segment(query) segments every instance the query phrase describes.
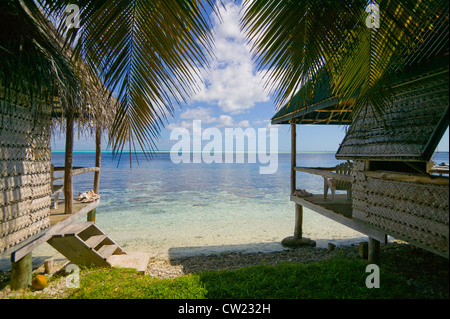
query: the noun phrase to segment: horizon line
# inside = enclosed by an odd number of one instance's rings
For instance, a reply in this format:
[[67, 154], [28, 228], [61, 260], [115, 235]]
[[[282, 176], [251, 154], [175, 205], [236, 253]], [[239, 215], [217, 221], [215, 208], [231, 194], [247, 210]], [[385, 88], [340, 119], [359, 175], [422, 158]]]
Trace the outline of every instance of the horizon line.
[[[227, 154], [244, 153], [248, 153], [263, 154], [268, 152], [248, 151], [221, 151], [217, 153]], [[155, 153], [162, 154], [166, 153], [168, 154], [172, 152], [169, 150], [163, 150], [161, 151], [132, 151], [131, 153], [143, 154], [146, 153]], [[336, 151], [299, 151], [296, 153], [336, 153]], [[74, 150], [73, 153], [94, 153], [97, 151], [93, 150]], [[50, 152], [55, 153], [65, 153], [65, 151], [63, 150], [53, 150]], [[288, 151], [279, 151], [276, 153], [283, 154], [289, 154], [292, 152]], [[194, 154], [202, 153], [202, 151], [190, 151], [187, 153]], [[113, 152], [109, 150], [102, 150], [101, 153], [111, 153]], [[121, 153], [123, 154], [127, 154], [131, 152], [130, 151], [125, 151]]]
[[[131, 153], [136, 154], [152, 153], [161, 154], [168, 154], [172, 152], [169, 150], [159, 150], [157, 151], [123, 151], [122, 154], [127, 154]], [[261, 151], [263, 152], [253, 151], [221, 151], [218, 153], [227, 154], [237, 154], [235, 153], [242, 154], [240, 153], [249, 154], [254, 154], [252, 153], [259, 154], [267, 154], [267, 152]], [[335, 153], [338, 151], [331, 151], [327, 150], [321, 151], [316, 151], [308, 150], [306, 151], [297, 151], [297, 153]], [[94, 153], [95, 155], [96, 150], [74, 150], [73, 153]], [[65, 150], [52, 150], [51, 153], [65, 153]], [[292, 151], [279, 151], [276, 153], [283, 154], [290, 154]], [[189, 151], [188, 154], [195, 154], [202, 153], [202, 151]], [[449, 153], [449, 150], [445, 150], [443, 151], [436, 151], [433, 153]], [[112, 153], [112, 151], [108, 150], [102, 150], [101, 153]]]

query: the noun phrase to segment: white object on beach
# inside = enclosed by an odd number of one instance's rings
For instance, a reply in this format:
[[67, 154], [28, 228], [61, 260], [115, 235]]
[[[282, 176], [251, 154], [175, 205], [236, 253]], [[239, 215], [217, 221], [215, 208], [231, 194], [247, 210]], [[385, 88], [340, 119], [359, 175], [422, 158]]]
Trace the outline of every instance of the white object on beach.
[[100, 199], [100, 195], [97, 194], [92, 190], [89, 191], [84, 193], [79, 193], [79, 195], [74, 199], [83, 203], [93, 202], [99, 199]]
[[294, 196], [303, 197], [310, 197], [314, 194], [312, 194], [303, 189], [298, 189], [294, 192]]

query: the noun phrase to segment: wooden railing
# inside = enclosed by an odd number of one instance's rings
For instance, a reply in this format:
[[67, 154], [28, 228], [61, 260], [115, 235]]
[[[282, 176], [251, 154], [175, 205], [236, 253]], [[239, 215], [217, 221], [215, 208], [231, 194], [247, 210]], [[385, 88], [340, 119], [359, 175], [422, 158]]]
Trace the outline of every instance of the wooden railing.
[[[351, 200], [351, 191], [353, 178], [349, 171], [344, 174], [337, 173], [337, 166], [333, 167], [295, 167], [294, 169], [296, 173], [298, 171], [321, 176], [324, 180], [324, 197], [326, 200], [328, 191], [331, 187], [332, 200], [334, 203], [335, 191], [338, 190], [347, 190], [347, 199]], [[329, 180], [335, 180], [335, 183], [330, 183]]]
[[[72, 176], [78, 175], [91, 172], [99, 172], [101, 168], [97, 167], [73, 167], [72, 170]], [[65, 167], [54, 167], [53, 170], [54, 172], [59, 171], [64, 171], [65, 169]], [[52, 180], [60, 180], [64, 179], [64, 176], [56, 177], [56, 179], [53, 175]]]
[[[65, 167], [54, 167], [52, 164], [52, 171], [51, 175], [52, 183], [52, 192], [54, 196], [54, 203], [52, 208], [55, 209], [58, 207], [58, 203], [59, 195], [63, 190], [64, 185], [62, 185], [54, 184], [54, 181], [60, 180], [64, 180], [64, 175], [55, 177], [53, 172], [65, 172]], [[100, 172], [100, 168], [98, 167], [73, 167], [71, 171], [73, 177], [74, 176], [87, 173], [94, 172]], [[68, 211], [64, 212], [67, 214], [71, 214], [73, 212], [66, 212]], [[95, 177], [94, 179], [94, 185], [95, 183]], [[65, 199], [66, 202], [69, 199]], [[72, 198], [69, 200], [73, 200]]]
[[352, 182], [352, 176], [350, 175], [339, 174], [332, 172], [337, 168], [335, 167], [313, 167], [315, 168], [307, 167], [295, 167], [295, 171], [303, 172], [312, 174], [319, 175], [325, 178], [335, 178], [340, 180]]
[[386, 171], [365, 171], [366, 176], [381, 179], [393, 181], [399, 181], [417, 183], [425, 184], [444, 185], [449, 185], [449, 177], [439, 176], [427, 175], [411, 173], [394, 172]]
[[432, 174], [439, 174], [440, 176], [445, 175], [449, 175], [449, 169], [448, 167], [444, 167], [434, 166], [430, 171], [429, 173]]
[[[366, 174], [370, 176], [381, 178], [410, 181], [415, 181], [419, 180], [425, 183], [444, 184], [448, 184], [448, 178], [436, 178], [436, 176], [410, 173], [391, 172], [375, 171], [366, 171]], [[312, 174], [319, 175], [325, 178], [336, 178], [345, 181], [352, 181], [351, 175], [345, 175], [334, 173], [335, 167], [294, 167], [295, 171], [303, 172]], [[432, 174], [439, 174], [440, 176], [449, 174], [449, 169], [447, 168], [434, 167], [427, 173]]]

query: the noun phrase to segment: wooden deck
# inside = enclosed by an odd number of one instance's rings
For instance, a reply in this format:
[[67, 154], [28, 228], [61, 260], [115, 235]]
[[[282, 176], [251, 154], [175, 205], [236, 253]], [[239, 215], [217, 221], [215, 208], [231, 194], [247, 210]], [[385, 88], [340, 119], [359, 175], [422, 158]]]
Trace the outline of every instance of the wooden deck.
[[[97, 207], [99, 205], [99, 201], [92, 203], [82, 203], [78, 201], [73, 200], [73, 214], [65, 214], [64, 209], [64, 201], [60, 200], [58, 203], [58, 209], [50, 209], [50, 228], [58, 223], [65, 221], [68, 218], [73, 216], [73, 215], [81, 217]], [[93, 208], [91, 207], [96, 206]]]
[[352, 218], [352, 201], [347, 199], [347, 194], [339, 194], [335, 195], [335, 200], [331, 202], [331, 198], [324, 199], [323, 193], [318, 195], [314, 195], [311, 197], [302, 198], [308, 201], [317, 206], [323, 207], [323, 208], [350, 219]]
[[381, 229], [358, 220], [352, 219], [352, 201], [347, 199], [347, 194], [336, 194], [334, 202], [332, 202], [330, 198], [324, 199], [324, 194], [317, 194], [310, 197], [305, 197], [291, 196], [291, 201], [292, 201], [302, 206], [310, 209], [341, 224], [367, 235], [381, 242], [385, 242], [386, 238], [386, 233]]
[[64, 202], [59, 202], [58, 209], [50, 209], [50, 227], [40, 233], [38, 237], [33, 236], [33, 238], [22, 243], [19, 249], [16, 249], [11, 255], [11, 259], [14, 263], [19, 260], [37, 247], [49, 240], [52, 236], [71, 224], [75, 223], [89, 212], [96, 208], [100, 205], [100, 200], [89, 203], [81, 203], [74, 200], [73, 205], [74, 210], [72, 214], [64, 214]]

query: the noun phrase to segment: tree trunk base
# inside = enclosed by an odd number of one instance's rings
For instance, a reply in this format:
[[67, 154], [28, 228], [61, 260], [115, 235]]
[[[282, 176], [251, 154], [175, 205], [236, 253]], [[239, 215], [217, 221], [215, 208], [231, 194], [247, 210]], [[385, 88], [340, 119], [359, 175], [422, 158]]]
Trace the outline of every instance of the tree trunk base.
[[32, 257], [31, 252], [16, 262], [12, 262], [11, 267], [11, 280], [10, 285], [12, 290], [24, 289], [31, 285], [32, 275]]
[[281, 241], [282, 246], [290, 248], [309, 247], [314, 247], [316, 246], [316, 242], [308, 238], [298, 238], [294, 236], [290, 236], [290, 237], [285, 238]]

